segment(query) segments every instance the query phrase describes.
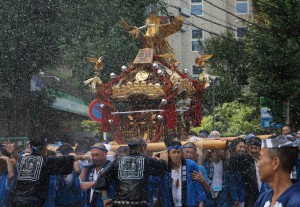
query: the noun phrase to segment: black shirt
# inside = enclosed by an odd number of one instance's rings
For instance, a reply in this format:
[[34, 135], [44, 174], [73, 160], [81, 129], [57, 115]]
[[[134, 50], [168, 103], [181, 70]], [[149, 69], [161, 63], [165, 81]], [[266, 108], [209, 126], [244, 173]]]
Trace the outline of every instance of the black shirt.
[[63, 174], [69, 174], [73, 171], [74, 156], [63, 156], [59, 157], [49, 156], [42, 156], [38, 154], [32, 154], [27, 156], [23, 157], [20, 163], [20, 168], [15, 189], [13, 192], [13, 197], [33, 197], [38, 199], [43, 202], [47, 199], [49, 183], [50, 175]]
[[110, 182], [115, 181], [116, 185], [116, 200], [121, 201], [148, 201], [148, 180], [150, 175], [156, 176], [163, 175], [166, 169], [166, 162], [162, 160], [156, 160], [152, 158], [143, 156], [138, 154], [131, 154], [133, 155], [126, 156], [114, 161], [104, 170], [100, 174], [95, 185], [95, 189], [101, 190], [107, 188]]

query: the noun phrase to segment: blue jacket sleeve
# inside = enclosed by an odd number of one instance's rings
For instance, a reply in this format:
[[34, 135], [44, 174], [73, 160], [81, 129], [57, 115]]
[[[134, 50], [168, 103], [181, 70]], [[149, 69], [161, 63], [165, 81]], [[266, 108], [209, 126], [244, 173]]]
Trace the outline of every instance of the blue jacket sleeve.
[[201, 172], [206, 183], [209, 185], [211, 184], [211, 181], [208, 176], [206, 171], [205, 167], [204, 167], [200, 165], [198, 165], [198, 171]]

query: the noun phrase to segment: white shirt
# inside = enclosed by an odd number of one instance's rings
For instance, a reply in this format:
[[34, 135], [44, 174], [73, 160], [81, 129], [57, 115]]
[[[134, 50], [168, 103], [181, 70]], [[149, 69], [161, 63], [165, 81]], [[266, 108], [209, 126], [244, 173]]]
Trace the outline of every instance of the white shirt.
[[[102, 169], [97, 172], [95, 168], [93, 175], [93, 181], [96, 182], [99, 174], [102, 170]], [[90, 203], [92, 200], [94, 191], [92, 187], [91, 189], [90, 194]]]
[[221, 161], [217, 163], [213, 163], [214, 169], [213, 177], [211, 185], [212, 189], [212, 194], [213, 198], [215, 198], [217, 197], [219, 192], [222, 190], [223, 178], [223, 165], [222, 161]]
[[[181, 174], [181, 167], [180, 165], [179, 171], [173, 170], [171, 170], [172, 186], [172, 193], [174, 204], [177, 207], [181, 207], [182, 205], [182, 197], [181, 195], [182, 191]], [[176, 188], [176, 182], [179, 182], [179, 184], [178, 188]]]

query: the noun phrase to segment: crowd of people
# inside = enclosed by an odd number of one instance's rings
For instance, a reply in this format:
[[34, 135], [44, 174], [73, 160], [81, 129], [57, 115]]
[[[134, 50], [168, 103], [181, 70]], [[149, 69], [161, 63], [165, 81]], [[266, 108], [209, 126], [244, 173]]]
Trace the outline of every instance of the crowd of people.
[[289, 126], [283, 126], [281, 135], [275, 136], [262, 140], [252, 134], [234, 139], [229, 145], [227, 149], [198, 149], [193, 141], [205, 138], [222, 139], [219, 132], [213, 131], [209, 134], [202, 130], [198, 135], [191, 133], [183, 145], [178, 137], [174, 134], [165, 139], [166, 151], [151, 152], [147, 151], [147, 142], [140, 138], [134, 138], [129, 141], [128, 146], [121, 146], [114, 152], [109, 150], [110, 146], [98, 141], [87, 139], [80, 140], [75, 147], [69, 144], [62, 144], [54, 151], [49, 151], [44, 135], [38, 135], [30, 140], [26, 150], [17, 150], [15, 144], [8, 141], [3, 143], [0, 152], [0, 206], [7, 207], [43, 207], [103, 207], [153, 207], [194, 207], [198, 206], [213, 207], [275, 207], [300, 206], [300, 165], [299, 151], [300, 131], [294, 137]]

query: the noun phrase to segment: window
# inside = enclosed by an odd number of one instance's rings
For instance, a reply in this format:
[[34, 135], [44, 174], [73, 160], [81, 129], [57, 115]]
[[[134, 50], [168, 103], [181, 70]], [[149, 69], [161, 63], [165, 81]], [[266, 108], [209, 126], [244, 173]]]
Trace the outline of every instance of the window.
[[201, 16], [202, 14], [203, 5], [202, 4], [202, 0], [191, 0], [191, 14], [194, 15]]
[[248, 8], [248, 0], [236, 0], [236, 13], [239, 14], [247, 14], [249, 13]]
[[203, 30], [199, 29], [196, 29], [192, 30], [192, 51], [201, 51], [202, 49], [202, 45], [201, 41], [203, 38]]
[[199, 66], [193, 65], [192, 68], [192, 73], [193, 75], [197, 75], [201, 74], [202, 70]]
[[237, 38], [241, 38], [244, 37], [247, 31], [247, 27], [240, 27], [242, 28], [237, 28]]

